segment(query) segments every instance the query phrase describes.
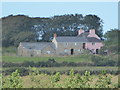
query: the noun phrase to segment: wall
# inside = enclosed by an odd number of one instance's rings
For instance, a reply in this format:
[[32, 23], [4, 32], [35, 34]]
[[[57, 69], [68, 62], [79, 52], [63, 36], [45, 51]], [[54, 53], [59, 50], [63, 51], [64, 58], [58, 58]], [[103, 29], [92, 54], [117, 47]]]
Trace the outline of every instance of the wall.
[[[95, 49], [92, 51], [96, 51], [96, 49], [99, 49], [104, 45], [100, 42], [96, 42], [93, 46], [91, 42], [89, 43], [88, 41], [85, 46], [87, 50], [88, 48], [90, 50]], [[93, 43], [94, 43], [94, 42], [93, 41]]]
[[[21, 46], [19, 46], [18, 49], [18, 55], [21, 56], [35, 57], [38, 56], [51, 55], [55, 55], [55, 50], [50, 46], [46, 47], [41, 50], [29, 49], [25, 48]], [[49, 50], [50, 52], [51, 53], [48, 52]]]
[[[79, 55], [77, 54], [83, 53], [83, 44], [78, 42], [67, 42], [68, 43], [64, 42], [58, 42], [58, 47], [56, 51], [57, 53], [57, 55], [71, 55], [71, 49], [74, 49], [74, 55]], [[76, 43], [76, 45], [74, 44]]]
[[46, 47], [41, 50], [41, 54], [44, 55], [55, 55], [56, 54], [55, 49], [54, 49], [50, 46], [48, 46]]

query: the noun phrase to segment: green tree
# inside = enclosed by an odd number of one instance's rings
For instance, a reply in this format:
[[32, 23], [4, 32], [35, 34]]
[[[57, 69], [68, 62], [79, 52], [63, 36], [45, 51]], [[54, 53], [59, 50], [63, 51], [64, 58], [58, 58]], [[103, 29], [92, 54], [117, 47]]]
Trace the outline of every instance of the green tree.
[[105, 38], [104, 43], [105, 44], [103, 48], [108, 50], [108, 52], [113, 53], [119, 53], [120, 51], [120, 45], [119, 47], [120, 41], [119, 42], [120, 36], [120, 30], [118, 29], [111, 29], [111, 30], [105, 33], [104, 38]]
[[95, 29], [96, 30], [96, 34], [100, 37], [104, 36], [103, 35], [103, 28], [102, 30], [103, 24], [102, 26], [103, 22], [102, 19], [95, 15], [86, 15], [84, 18], [85, 29], [86, 27], [88, 32], [90, 29]]
[[39, 18], [41, 17], [35, 18], [31, 18], [27, 16], [23, 15], [14, 15], [16, 16], [11, 15], [2, 18], [2, 43], [4, 47], [13, 46], [18, 46], [20, 42], [29, 41], [29, 42], [34, 41], [51, 41], [54, 33], [57, 33], [58, 36], [76, 36], [79, 29], [82, 28], [86, 30], [87, 32], [90, 29], [95, 29], [98, 36], [102, 37], [102, 21], [98, 16], [94, 15], [87, 15], [83, 17], [83, 15], [81, 14], [65, 14], [67, 15], [52, 16], [54, 17], [46, 18]]

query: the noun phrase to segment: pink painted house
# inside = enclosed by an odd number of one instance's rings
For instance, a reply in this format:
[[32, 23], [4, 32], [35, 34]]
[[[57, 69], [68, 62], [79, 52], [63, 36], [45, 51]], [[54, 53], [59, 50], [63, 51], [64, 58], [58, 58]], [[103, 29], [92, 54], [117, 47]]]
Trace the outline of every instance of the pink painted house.
[[[103, 45], [101, 40], [100, 37], [99, 38], [97, 34], [95, 34], [95, 30], [93, 29], [89, 30], [89, 32], [84, 32], [84, 30], [80, 29], [82, 30], [77, 31], [79, 32], [78, 35], [79, 36], [83, 37], [84, 36], [89, 40], [91, 37], [92, 39], [92, 40], [88, 42], [85, 43], [85, 49], [87, 49], [94, 53], [95, 53], [99, 52], [97, 51], [100, 50], [100, 49]], [[85, 34], [86, 34], [86, 35], [85, 36]]]

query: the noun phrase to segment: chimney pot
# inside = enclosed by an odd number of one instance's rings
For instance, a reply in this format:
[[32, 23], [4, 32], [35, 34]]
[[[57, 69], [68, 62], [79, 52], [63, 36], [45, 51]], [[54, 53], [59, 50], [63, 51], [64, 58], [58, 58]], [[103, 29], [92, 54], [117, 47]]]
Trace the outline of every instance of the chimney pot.
[[95, 34], [95, 29], [90, 29], [89, 33], [91, 34]]
[[78, 35], [82, 34], [83, 32], [84, 34], [84, 30], [83, 29], [79, 29], [81, 30], [78, 30]]
[[57, 36], [56, 32], [54, 35], [54, 38], [58, 37]]

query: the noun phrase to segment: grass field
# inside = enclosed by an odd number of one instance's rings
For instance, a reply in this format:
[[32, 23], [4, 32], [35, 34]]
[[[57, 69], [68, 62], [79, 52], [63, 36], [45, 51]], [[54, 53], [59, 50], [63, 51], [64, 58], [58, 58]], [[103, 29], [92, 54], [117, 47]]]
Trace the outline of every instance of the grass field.
[[90, 55], [86, 55], [74, 56], [69, 56], [59, 57], [61, 56], [55, 57], [51, 56], [50, 58], [50, 56], [42, 57], [22, 57], [15, 55], [3, 55], [2, 57], [2, 61], [9, 62], [18, 62], [31, 61], [37, 62], [40, 61], [48, 61], [48, 59], [54, 59], [58, 62], [64, 62], [62, 61], [71, 62], [87, 62], [85, 61], [90, 62], [91, 62], [90, 57]]
[[55, 71], [61, 71], [74, 69], [75, 70], [89, 70], [87, 71], [92, 70], [90, 71], [97, 70], [114, 70], [112, 71], [116, 70], [117, 72], [118, 68], [119, 67], [97, 67], [93, 66], [95, 67], [91, 67], [87, 66], [89, 67], [53, 67], [45, 68], [47, 67], [43, 68], [39, 68], [37, 69], [42, 70]]
[[[37, 67], [39, 68], [35, 67], [35, 68], [39, 70], [43, 70], [54, 71], [62, 71], [74, 69], [75, 70], [114, 70], [112, 71], [116, 70], [117, 72], [118, 68], [119, 67], [114, 67], [108, 66], [104, 67], [100, 66], [102, 67], [98, 66], [100, 67], [96, 66], [98, 67], [94, 66], [87, 66], [85, 67]], [[2, 68], [2, 70], [6, 70], [14, 68], [18, 68], [16, 67], [9, 67], [7, 68]], [[26, 66], [26, 68], [27, 68], [27, 67]]]

